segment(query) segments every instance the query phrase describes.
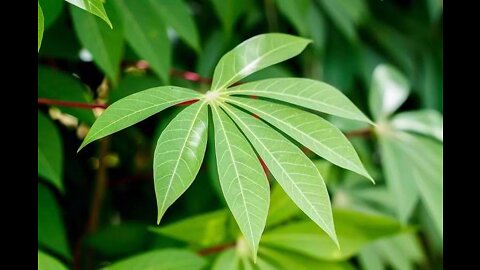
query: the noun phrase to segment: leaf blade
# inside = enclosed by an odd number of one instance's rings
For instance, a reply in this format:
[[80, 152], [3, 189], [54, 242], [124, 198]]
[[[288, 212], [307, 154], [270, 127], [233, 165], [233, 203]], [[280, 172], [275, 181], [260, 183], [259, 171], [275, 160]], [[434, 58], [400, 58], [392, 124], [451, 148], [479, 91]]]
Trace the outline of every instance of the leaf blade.
[[45, 179], [62, 192], [64, 191], [62, 179], [63, 175], [63, 150], [61, 137], [59, 132], [53, 122], [46, 116], [42, 112], [38, 111], [38, 175]]
[[103, 1], [101, 0], [64, 0], [66, 1], [73, 5], [77, 6], [77, 7], [87, 11], [92, 14], [99, 17], [107, 23], [112, 30], [113, 28], [112, 24], [110, 21], [103, 5]]
[[267, 67], [286, 60], [299, 54], [311, 41], [307, 39], [297, 37], [285, 34], [272, 33], [270, 34], [264, 34], [255, 36], [243, 42], [224, 55], [217, 64], [213, 75], [212, 90], [221, 90], [229, 86], [247, 76], [257, 71]]
[[[158, 140], [154, 155], [154, 175], [155, 193], [157, 198], [158, 214], [157, 224], [159, 223], [163, 215], [167, 209], [191, 184], [195, 178], [200, 168], [205, 152], [206, 148], [208, 125], [208, 110], [206, 104], [201, 101], [188, 107], [179, 113], [169, 124], [162, 133]], [[183, 128], [186, 125], [187, 129]]]
[[402, 112], [397, 114], [392, 118], [391, 123], [393, 127], [400, 130], [413, 132], [426, 135], [435, 138], [443, 143], [443, 117], [438, 111], [427, 109], [422, 109], [422, 110]]
[[169, 107], [182, 102], [199, 99], [202, 95], [192, 90], [184, 88], [171, 86], [162, 86], [148, 89], [128, 96], [110, 105], [95, 122], [79, 148], [79, 151], [88, 144], [93, 141], [104, 137], [130, 126], [151, 116]]
[[107, 270], [140, 270], [147, 269], [168, 270], [172, 269], [179, 270], [201, 270], [206, 264], [206, 260], [189, 251], [180, 249], [162, 249], [147, 252], [124, 259], [114, 263], [105, 268]]
[[44, 26], [44, 18], [42, 9], [40, 5], [40, 3], [38, 3], [38, 21], [37, 19], [38, 27], [38, 52], [41, 46], [43, 36]]

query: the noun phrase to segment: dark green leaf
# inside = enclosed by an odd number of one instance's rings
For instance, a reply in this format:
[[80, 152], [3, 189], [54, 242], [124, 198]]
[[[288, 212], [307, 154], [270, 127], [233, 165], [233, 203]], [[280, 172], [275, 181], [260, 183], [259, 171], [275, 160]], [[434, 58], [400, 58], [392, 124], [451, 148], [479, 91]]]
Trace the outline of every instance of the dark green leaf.
[[64, 191], [63, 182], [63, 149], [62, 140], [59, 132], [53, 122], [45, 115], [42, 112], [38, 111], [38, 175], [48, 181], [62, 192]]
[[52, 25], [59, 16], [61, 13], [64, 7], [64, 0], [39, 0], [40, 5], [41, 3], [43, 14], [44, 12], [44, 29], [48, 29], [50, 25]]

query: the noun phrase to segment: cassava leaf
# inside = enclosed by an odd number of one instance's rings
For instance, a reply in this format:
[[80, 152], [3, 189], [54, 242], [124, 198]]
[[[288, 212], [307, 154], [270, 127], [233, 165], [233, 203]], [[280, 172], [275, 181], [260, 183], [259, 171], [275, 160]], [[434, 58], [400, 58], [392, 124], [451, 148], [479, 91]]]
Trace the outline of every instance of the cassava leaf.
[[240, 128], [263, 160], [272, 174], [292, 200], [297, 204], [299, 208], [307, 214], [315, 223], [321, 227], [338, 246], [338, 242], [335, 231], [328, 192], [322, 177], [313, 163], [305, 155], [301, 150], [276, 131], [271, 128], [260, 120], [229, 105], [221, 106]]
[[212, 270], [240, 270], [240, 259], [241, 258], [236, 255], [236, 251], [232, 249], [220, 253], [214, 261], [212, 266]]
[[40, 3], [38, 3], [38, 52], [41, 46], [43, 36], [44, 28], [44, 18], [42, 9], [40, 5]]
[[77, 7], [87, 11], [92, 14], [96, 16], [97, 16], [103, 20], [113, 29], [112, 23], [110, 21], [105, 10], [104, 5], [104, 1], [100, 0], [65, 0], [73, 5], [77, 6]]
[[261, 100], [233, 97], [228, 97], [227, 102], [237, 105], [257, 115], [284, 132], [311, 150], [318, 155], [339, 166], [353, 171], [368, 178], [373, 181], [363, 166], [354, 148], [341, 131], [324, 119], [314, 114], [287, 106]]
[[307, 39], [297, 37], [285, 34], [273, 33], [271, 34], [263, 34], [255, 36], [243, 42], [227, 53], [221, 58], [216, 67], [214, 72], [212, 86], [212, 90], [222, 90], [226, 88], [245, 77], [257, 71], [267, 67], [286, 60], [299, 54], [311, 41]]
[[63, 265], [60, 261], [53, 257], [39, 250], [38, 251], [38, 270], [67, 270], [68, 268]]
[[227, 203], [233, 214], [253, 254], [254, 262], [256, 259], [256, 255], [260, 238], [265, 227], [270, 198], [270, 193], [268, 181], [261, 165], [255, 153], [247, 141], [232, 121], [219, 107], [213, 104], [212, 108], [215, 131], [215, 145], [217, 160], [217, 165], [221, 187]]
[[62, 179], [63, 179], [63, 147], [60, 134], [53, 122], [45, 115], [42, 112], [38, 111], [38, 175], [48, 181], [62, 192], [64, 191]]
[[307, 22], [306, 18], [309, 10], [311, 1], [305, 0], [298, 0], [294, 1], [288, 0], [275, 0], [276, 4], [278, 7], [281, 13], [283, 13], [295, 28], [301, 36], [306, 36], [308, 33]]
[[157, 87], [145, 90], [128, 96], [114, 103], [107, 108], [94, 123], [79, 149], [80, 150], [92, 141], [102, 138], [130, 126], [147, 118], [169, 107], [182, 102], [199, 99], [201, 95], [194, 91], [189, 89], [171, 86], [166, 86], [162, 87]]
[[154, 179], [158, 210], [158, 216], [157, 223], [159, 223], [166, 210], [189, 187], [195, 178], [200, 168], [205, 153], [207, 140], [208, 126], [208, 106], [201, 101], [188, 107], [179, 113], [170, 123], [165, 129], [158, 140], [154, 156]]
[[229, 0], [211, 0], [212, 5], [214, 10], [219, 18], [222, 24], [223, 28], [227, 35], [231, 35], [231, 34], [236, 23], [239, 18], [246, 10], [245, 1]]
[[422, 134], [433, 137], [442, 142], [443, 142], [443, 116], [438, 111], [427, 109], [422, 110], [404, 112], [397, 114], [392, 118], [391, 122], [392, 126], [397, 129]]
[[254, 95], [279, 100], [314, 110], [342, 117], [372, 123], [344, 94], [328, 84], [309, 79], [299, 78], [275, 78], [242, 84], [228, 89], [226, 92], [231, 95]]
[[44, 15], [44, 29], [48, 29], [55, 21], [58, 18], [62, 11], [64, 7], [64, 0], [40, 0], [38, 1], [42, 7], [42, 11]]

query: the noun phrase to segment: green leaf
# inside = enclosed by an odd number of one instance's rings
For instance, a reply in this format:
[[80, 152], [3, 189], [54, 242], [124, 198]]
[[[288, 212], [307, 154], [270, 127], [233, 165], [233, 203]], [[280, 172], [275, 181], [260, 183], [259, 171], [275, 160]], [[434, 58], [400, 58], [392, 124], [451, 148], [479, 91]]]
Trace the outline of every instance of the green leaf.
[[212, 33], [207, 39], [203, 48], [202, 52], [199, 56], [196, 66], [196, 71], [202, 76], [207, 77], [211, 76], [217, 62], [221, 58], [222, 54], [225, 50], [227, 42], [224, 33], [217, 30]]
[[45, 186], [39, 183], [38, 188], [38, 242], [40, 247], [50, 250], [56, 254], [60, 255], [67, 259], [71, 259], [72, 257], [68, 243], [67, 236], [60, 207], [59, 206], [53, 193]]
[[246, 10], [245, 1], [229, 0], [211, 0], [214, 10], [219, 18], [225, 31], [228, 36], [231, 34], [236, 23], [239, 18]]
[[[84, 47], [92, 54], [93, 60], [103, 72], [105, 72], [110, 79], [115, 82], [119, 73], [120, 63], [124, 45], [121, 25], [118, 21], [118, 18], [113, 9], [111, 11], [111, 18], [114, 22], [116, 26], [115, 31], [109, 28], [97, 18], [77, 8], [70, 6], [70, 9], [76, 34], [82, 45]], [[114, 2], [109, 1], [107, 5]]]
[[253, 99], [230, 97], [227, 102], [237, 105], [257, 115], [284, 132], [318, 155], [339, 166], [353, 171], [368, 178], [373, 181], [363, 166], [354, 148], [342, 132], [321, 117], [314, 114], [287, 106], [261, 100]]
[[309, 79], [297, 78], [275, 78], [242, 84], [228, 89], [225, 93], [233, 95], [254, 95], [279, 100], [314, 110], [342, 117], [372, 123], [344, 94], [328, 84]]
[[191, 185], [200, 168], [205, 153], [207, 140], [208, 126], [208, 110], [207, 105], [201, 101], [188, 107], [178, 114], [169, 124], [162, 133], [157, 143], [154, 156], [154, 180], [158, 211], [158, 216], [157, 223], [159, 223], [166, 210]]
[[44, 26], [44, 18], [41, 6], [40, 7], [40, 3], [38, 3], [38, 52], [41, 46], [43, 36]]
[[67, 270], [67, 266], [66, 268], [60, 261], [53, 257], [39, 250], [38, 251], [38, 270]]
[[271, 199], [267, 221], [267, 228], [275, 226], [295, 217], [300, 215], [302, 212], [296, 205], [288, 196], [279, 184], [274, 184], [272, 190], [271, 195]]
[[40, 3], [42, 7], [42, 11], [44, 15], [44, 29], [48, 29], [50, 25], [52, 25], [59, 16], [63, 10], [64, 4], [64, 0], [39, 0], [38, 2]]
[[105, 270], [144, 270], [148, 269], [163, 270], [200, 270], [206, 265], [206, 261], [197, 255], [187, 250], [175, 249], [162, 249], [160, 250], [156, 250], [140, 254], [117, 262], [105, 268]]
[[[93, 99], [91, 92], [87, 92], [87, 88], [79, 79], [68, 73], [44, 66], [38, 66], [38, 94], [39, 98], [43, 98], [66, 101], [92, 103]], [[90, 125], [96, 120], [92, 110], [82, 108], [62, 107], [58, 107], [62, 112], [69, 114]]]
[[110, 104], [132, 94], [142, 91], [146, 89], [152, 88], [162, 84], [160, 80], [156, 76], [150, 75], [146, 75], [128, 74], [122, 78], [119, 82], [116, 88], [112, 89], [112, 90], [109, 94], [108, 98]]
[[172, 1], [164, 1], [150, 0], [167, 25], [171, 26], [184, 41], [192, 48], [198, 52], [200, 52], [200, 47], [199, 36], [197, 28], [193, 19], [192, 13], [189, 9], [188, 5], [182, 0]]
[[214, 261], [212, 266], [212, 270], [240, 270], [240, 259], [241, 258], [236, 255], [236, 251], [234, 249], [230, 249], [220, 253]]
[[286, 60], [299, 54], [311, 41], [307, 39], [297, 37], [285, 34], [273, 33], [271, 34], [263, 34], [255, 36], [243, 42], [227, 53], [221, 58], [216, 67], [213, 75], [212, 90], [222, 90], [226, 88], [245, 77], [259, 70]]
[[79, 149], [79, 151], [88, 144], [93, 141], [104, 137], [128, 127], [149, 117], [167, 108], [179, 103], [192, 100], [198, 99], [202, 96], [193, 90], [171, 86], [165, 86], [163, 87], [156, 87], [139, 92], [126, 97], [114, 103], [107, 108], [94, 123]]
[[227, 222], [229, 218], [229, 214], [227, 209], [220, 210], [199, 215], [189, 218], [158, 228], [150, 228], [151, 231], [182, 241], [204, 247], [213, 246], [221, 243], [227, 238]]
[[119, 0], [114, 2], [122, 21], [125, 37], [128, 42], [138, 56], [146, 60], [151, 66], [153, 70], [165, 83], [169, 83], [169, 74], [171, 63], [171, 48], [167, 33], [166, 27], [161, 18], [160, 13], [150, 1], [138, 1]]
[[46, 116], [42, 112], [38, 111], [38, 175], [46, 180], [62, 192], [64, 191], [62, 180], [63, 174], [63, 149], [62, 140], [59, 132], [53, 122]]
[[343, 209], [335, 209], [334, 213], [337, 235], [342, 248], [340, 251], [331, 241], [328, 236], [311, 221], [301, 221], [278, 227], [266, 233], [262, 239], [262, 245], [286, 250], [290, 252], [295, 252], [315, 258], [325, 260], [345, 260], [351, 257], [360, 251], [365, 245], [370, 243], [379, 238], [390, 236], [400, 233], [402, 227], [395, 219], [385, 216], [369, 214]]
[[272, 174], [285, 191], [301, 210], [323, 229], [338, 246], [338, 242], [335, 231], [328, 192], [322, 177], [315, 166], [310, 159], [308, 159], [302, 151], [279, 133], [260, 120], [255, 118], [248, 114], [228, 105], [224, 105], [223, 107], [229, 115], [240, 128], [263, 160]]
[[103, 5], [104, 1], [102, 0], [64, 0], [82, 9], [87, 11], [92, 14], [97, 16], [103, 20], [109, 25], [112, 30], [113, 28], [112, 24], [110, 21], [105, 10]]
[[267, 218], [270, 196], [269, 183], [261, 165], [255, 153], [248, 142], [228, 116], [217, 106], [213, 104], [212, 108], [215, 131], [215, 145], [219, 178], [222, 190], [228, 205], [232, 212], [253, 254], [254, 262], [256, 259], [258, 246]]
[[375, 120], [379, 120], [384, 119], [397, 110], [402, 105], [409, 95], [410, 89], [408, 80], [395, 68], [393, 66], [381, 64], [377, 66], [374, 70], [370, 88], [369, 103], [370, 109]]
[[[324, 52], [325, 46], [327, 39], [327, 27], [323, 13], [320, 10], [313, 1], [309, 3], [308, 13], [308, 17], [307, 24], [309, 35], [313, 41], [312, 45], [316, 48], [321, 52]], [[301, 19], [304, 20], [304, 18]]]
[[423, 109], [421, 110], [404, 112], [397, 114], [392, 118], [391, 122], [392, 126], [399, 130], [408, 131], [425, 135], [433, 137], [442, 142], [443, 142], [443, 116], [438, 111], [427, 109]]
[[294, 1], [288, 0], [275, 0], [276, 3], [281, 13], [283, 13], [295, 28], [301, 36], [306, 36], [308, 33], [307, 22], [305, 19], [307, 16], [310, 6], [311, 1], [305, 0], [298, 0]]
[[319, 0], [318, 2], [321, 4], [332, 21], [338, 29], [343, 34], [351, 41], [355, 41], [357, 38], [356, 27], [367, 14], [367, 7], [366, 3], [362, 0]]

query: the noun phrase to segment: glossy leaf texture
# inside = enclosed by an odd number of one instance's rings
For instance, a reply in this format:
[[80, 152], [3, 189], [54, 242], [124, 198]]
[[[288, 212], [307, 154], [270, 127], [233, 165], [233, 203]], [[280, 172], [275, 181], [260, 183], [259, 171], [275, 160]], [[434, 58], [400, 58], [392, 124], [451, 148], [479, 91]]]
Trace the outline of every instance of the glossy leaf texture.
[[267, 178], [259, 161], [255, 153], [248, 142], [229, 117], [216, 105], [211, 106], [213, 115], [215, 130], [215, 146], [218, 172], [220, 184], [227, 203], [248, 243], [253, 256], [254, 261], [256, 260], [258, 245], [263, 231], [265, 227], [270, 199], [270, 192]]
[[262, 69], [286, 60], [295, 56], [302, 52], [311, 41], [307, 39], [297, 37], [285, 34], [275, 33], [270, 34], [263, 34], [255, 36], [243, 42], [227, 53], [221, 58], [216, 67], [213, 75], [212, 90], [223, 90], [247, 76]]
[[410, 92], [410, 85], [406, 78], [395, 68], [393, 66], [381, 64], [374, 69], [370, 88], [369, 103], [370, 109], [375, 120], [380, 120], [384, 119], [396, 111], [406, 100]]
[[158, 140], [154, 156], [154, 177], [155, 191], [157, 199], [158, 213], [157, 223], [159, 223], [167, 208], [180, 197], [192, 183], [196, 176], [200, 168], [205, 153], [207, 140], [208, 126], [208, 107], [204, 102], [200, 101], [188, 107], [179, 113], [170, 123], [165, 129]]
[[147, 269], [164, 270], [202, 270], [206, 264], [206, 260], [187, 250], [175, 249], [162, 249], [147, 252], [116, 262], [104, 268], [106, 270], [143, 270]]
[[55, 125], [50, 118], [38, 110], [38, 175], [50, 183], [62, 192], [64, 191], [63, 182], [63, 148], [61, 136]]
[[229, 88], [226, 92], [231, 95], [253, 95], [278, 100], [321, 112], [350, 119], [372, 123], [344, 94], [337, 89], [325, 83], [309, 79], [299, 78], [277, 78], [275, 79], [267, 79], [243, 84]]
[[[74, 29], [79, 40], [83, 47], [87, 49], [93, 56], [93, 60], [99, 67], [112, 81], [116, 82], [120, 67], [120, 63], [124, 45], [122, 31], [122, 26], [117, 15], [114, 11], [114, 9], [109, 9], [111, 18], [115, 25], [115, 29], [113, 30], [105, 25], [106, 24], [96, 17], [92, 16], [83, 10], [70, 6]], [[111, 1], [106, 3], [107, 6], [112, 5], [113, 1]]]
[[64, 224], [62, 212], [52, 191], [44, 185], [40, 184], [38, 186], [38, 242], [40, 247], [44, 247], [68, 259], [71, 259], [71, 252], [68, 243], [66, 231]]
[[368, 173], [363, 166], [354, 148], [341, 131], [320, 116], [291, 107], [261, 100], [235, 97], [228, 97], [227, 102], [237, 105], [257, 115], [263, 119], [284, 132], [318, 155], [339, 166], [353, 171], [371, 179]]
[[193, 18], [192, 13], [189, 8], [187, 4], [182, 0], [172, 1], [165, 1], [149, 0], [149, 1], [161, 16], [165, 23], [173, 28], [178, 35], [192, 48], [198, 52], [200, 52], [200, 41], [198, 31]]
[[221, 106], [240, 128], [267, 166], [272, 174], [288, 195], [298, 206], [303, 211], [319, 226], [321, 227], [338, 246], [338, 242], [334, 227], [329, 196], [328, 192], [322, 177], [316, 167], [300, 149], [276, 131], [260, 120], [229, 105]]
[[[136, 53], [150, 64], [153, 70], [165, 83], [169, 83], [169, 72], [171, 64], [171, 48], [169, 39], [168, 39], [166, 26], [161, 17], [161, 13], [157, 11], [152, 1], [142, 0], [133, 1], [127, 0], [114, 1], [117, 12], [122, 20], [125, 37], [128, 42]], [[154, 1], [158, 3], [163, 1]]]
[[38, 52], [41, 46], [43, 36], [44, 28], [44, 17], [42, 9], [40, 5], [40, 3], [38, 3], [38, 40]]
[[104, 1], [100, 0], [64, 0], [75, 6], [89, 12], [90, 13], [96, 16], [97, 16], [103, 20], [113, 29], [113, 26], [105, 10], [104, 5]]
[[171, 86], [166, 86], [162, 87], [157, 87], [145, 90], [128, 96], [114, 103], [107, 108], [94, 123], [79, 149], [80, 150], [92, 141], [102, 138], [132, 125], [145, 119], [169, 107], [182, 102], [199, 99], [201, 95], [194, 91], [189, 89]]
[[[93, 102], [93, 97], [81, 80], [68, 73], [44, 66], [38, 66], [38, 94], [39, 98], [43, 98], [66, 101], [90, 103]], [[94, 123], [95, 117], [91, 110], [81, 108], [63, 107], [58, 108], [64, 113], [69, 114], [75, 117], [80, 121], [90, 125]]]
[[57, 259], [50, 255], [42, 251], [38, 250], [38, 270], [67, 270], [68, 268], [64, 265]]
[[404, 112], [394, 115], [391, 121], [392, 126], [399, 130], [407, 131], [411, 132], [425, 135], [430, 136], [442, 142], [443, 142], [443, 116], [438, 111], [427, 109], [422, 110]]

